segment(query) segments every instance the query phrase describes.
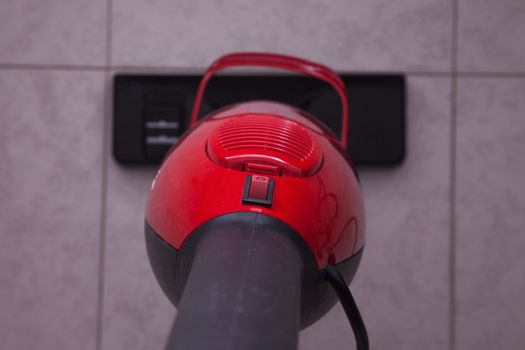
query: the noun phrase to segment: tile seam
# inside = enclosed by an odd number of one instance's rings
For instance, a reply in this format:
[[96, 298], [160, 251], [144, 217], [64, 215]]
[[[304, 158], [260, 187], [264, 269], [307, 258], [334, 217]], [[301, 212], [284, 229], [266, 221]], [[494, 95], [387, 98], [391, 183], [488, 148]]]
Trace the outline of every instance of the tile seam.
[[452, 53], [451, 62], [451, 89], [450, 93], [451, 97], [450, 114], [450, 166], [449, 221], [450, 225], [449, 230], [449, 350], [456, 350], [456, 191], [457, 187], [456, 180], [457, 133], [457, 104], [458, 54], [459, 48], [458, 43], [459, 39], [458, 35], [459, 17], [459, 0], [452, 0], [452, 18], [451, 49]]
[[109, 142], [111, 105], [110, 96], [111, 86], [110, 82], [111, 68], [112, 32], [112, 0], [106, 0], [106, 20], [105, 43], [106, 53], [105, 51], [104, 82], [104, 115], [103, 130], [101, 176], [101, 188], [102, 196], [101, 200], [99, 246], [98, 276], [97, 301], [97, 316], [95, 336], [95, 350], [101, 350], [103, 346], [104, 301], [105, 285], [106, 251], [106, 236], [108, 189], [108, 174]]

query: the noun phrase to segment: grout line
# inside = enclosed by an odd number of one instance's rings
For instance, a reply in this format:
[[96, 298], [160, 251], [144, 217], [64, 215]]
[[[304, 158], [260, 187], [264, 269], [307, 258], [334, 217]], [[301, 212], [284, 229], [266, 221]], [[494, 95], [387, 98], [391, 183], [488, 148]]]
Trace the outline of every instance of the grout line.
[[457, 104], [458, 96], [457, 77], [453, 76], [451, 80], [451, 133], [450, 137], [451, 141], [450, 148], [450, 206], [449, 210], [450, 222], [450, 244], [449, 248], [450, 252], [449, 281], [449, 303], [450, 338], [450, 350], [455, 350], [456, 326], [455, 322], [456, 310], [456, 190], [457, 186], [456, 181], [456, 163], [457, 141]]
[[452, 0], [452, 20], [451, 47], [452, 51], [451, 64], [451, 69], [452, 75], [450, 96], [451, 94], [450, 117], [451, 122], [450, 129], [450, 186], [449, 201], [450, 199], [449, 214], [450, 225], [449, 230], [449, 262], [449, 350], [455, 350], [456, 346], [456, 185], [456, 169], [457, 135], [457, 113], [458, 91], [458, 44], [459, 39], [458, 35], [459, 15], [459, 0]]
[[[156, 73], [179, 74], [201, 74], [205, 71], [203, 67], [159, 66], [124, 65], [123, 65], [112, 65], [111, 69], [115, 71], [135, 73]], [[417, 76], [437, 76], [450, 77], [454, 72], [448, 71], [441, 71], [408, 70], [371, 70], [363, 69], [361, 70], [349, 71], [337, 70], [338, 73], [345, 74], [369, 74], [373, 75], [394, 74], [401, 74]], [[508, 72], [490, 71], [485, 72], [475, 71], [457, 71], [457, 67], [455, 73], [459, 76], [472, 77], [525, 77], [525, 71]], [[266, 74], [266, 71], [245, 71], [237, 72], [233, 71], [231, 74]], [[277, 73], [276, 74], [288, 75], [288, 73]]]
[[104, 105], [103, 132], [101, 167], [101, 189], [102, 191], [100, 219], [99, 248], [98, 279], [97, 298], [97, 314], [96, 333], [95, 350], [100, 350], [102, 347], [102, 341], [104, 301], [105, 277], [106, 239], [107, 207], [108, 170], [107, 151], [108, 147], [110, 110], [109, 105], [110, 104], [109, 93], [110, 87], [109, 80], [109, 73], [106, 73], [104, 79], [105, 88]]
[[525, 78], [525, 72], [483, 72], [485, 73], [477, 72], [470, 72], [466, 71], [462, 72], [458, 72], [456, 71], [455, 75], [459, 77], [471, 77], [492, 78]]
[[[97, 72], [109, 71], [122, 73], [139, 74], [203, 74], [204, 68], [187, 67], [153, 66], [139, 66], [111, 65], [112, 57], [111, 48], [106, 48], [105, 65], [80, 65], [58, 64], [36, 64], [0, 63], [0, 70], [48, 70], [71, 71], [99, 71]], [[357, 71], [345, 72], [341, 71], [341, 73], [380, 75], [385, 74], [404, 74], [410, 76], [435, 77], [450, 77], [455, 74], [457, 77], [488, 78], [525, 78], [525, 72], [521, 71], [515, 72], [507, 72], [489, 71], [485, 72], [467, 71], [458, 71], [454, 72], [444, 71], [430, 71], [408, 70], [401, 71], [383, 70], [355, 70]], [[247, 72], [250, 74], [263, 74], [266, 72]], [[108, 34], [107, 40], [111, 40], [112, 34]]]
[[[461, 77], [476, 77], [511, 78], [516, 77], [521, 78], [525, 78], [525, 72], [486, 72], [464, 71], [460, 72], [456, 70], [455, 72], [447, 71], [429, 71], [407, 70], [402, 71], [384, 70], [358, 70], [354, 71], [338, 71], [338, 73], [347, 74], [366, 74], [375, 75], [402, 74], [411, 76], [438, 77], [450, 77], [454, 74]], [[120, 73], [132, 73], [145, 74], [149, 73], [180, 74], [203, 74], [204, 70], [203, 68], [180, 67], [165, 67], [131, 66], [116, 65], [111, 66], [111, 70]], [[233, 72], [229, 74], [259, 74], [263, 75], [267, 72], [261, 71], [249, 71], [247, 72]], [[283, 75], [287, 75], [285, 72]]]
[[112, 63], [113, 33], [113, 0], [107, 0], [107, 7], [106, 9], [107, 13], [106, 30], [106, 53], [105, 58], [106, 68], [110, 71]]
[[0, 63], [0, 69], [4, 69], [21, 70], [54, 70], [77, 71], [102, 71], [106, 70], [107, 66], [103, 65], [80, 65], [58, 64], [36, 64], [14, 63]]
[[[178, 74], [202, 74], [205, 68], [191, 67], [161, 66], [146, 66], [114, 65], [110, 67], [114, 71], [118, 71], [122, 73], [155, 73]], [[366, 74], [375, 75], [402, 74], [416, 76], [427, 76], [450, 77], [453, 73], [450, 71], [435, 71], [413, 70], [401, 70], [397, 71], [393, 70], [370, 70], [364, 69], [362, 70], [348, 71], [338, 70], [337, 73], [348, 74]], [[462, 76], [485, 77], [525, 77], [525, 72], [499, 72], [495, 71], [487, 72], [464, 71], [455, 73]], [[266, 74], [266, 71], [245, 71], [237, 72], [233, 71], [231, 74]], [[275, 73], [278, 74], [288, 75], [288, 73]]]
[[[434, 72], [414, 71], [404, 71], [398, 73], [406, 75], [408, 76], [425, 77], [449, 77], [451, 76], [451, 72], [445, 72], [447, 71], [441, 72]], [[368, 72], [363, 72], [364, 74], [368, 74]], [[358, 74], [362, 72], [356, 72]], [[389, 72], [385, 72], [386, 75]]]
[[[160, 75], [165, 74], [170, 75], [174, 75], [178, 74], [183, 75], [202, 75], [204, 71], [204, 68], [180, 67], [160, 67], [118, 66], [119, 65], [111, 67], [114, 72], [120, 74], [143, 74]], [[374, 71], [370, 70], [357, 70], [355, 71], [337, 71], [341, 74], [352, 74], [381, 75], [398, 74], [416, 76], [443, 77], [449, 77], [452, 73], [443, 71], [398, 71], [378, 70]], [[234, 71], [226, 73], [229, 75], [244, 75], [248, 74], [253, 75], [264, 75], [268, 73], [268, 71]], [[294, 74], [270, 71], [272, 74], [286, 76]]]
[[178, 66], [152, 66], [130, 65], [112, 65], [112, 70], [117, 71], [131, 72], [146, 73], [170, 73], [199, 74], [203, 74], [205, 70], [205, 67], [186, 67]]
[[112, 0], [106, 0], [106, 31], [105, 42], [106, 51], [105, 55], [104, 98], [104, 115], [103, 130], [101, 178], [101, 191], [102, 193], [101, 204], [99, 246], [99, 257], [98, 272], [99, 278], [97, 292], [97, 316], [95, 338], [95, 350], [101, 350], [103, 338], [104, 306], [105, 278], [106, 256], [106, 235], [107, 213], [108, 179], [108, 173], [109, 133], [110, 129], [111, 105], [111, 86], [110, 82], [111, 74], [112, 27]]

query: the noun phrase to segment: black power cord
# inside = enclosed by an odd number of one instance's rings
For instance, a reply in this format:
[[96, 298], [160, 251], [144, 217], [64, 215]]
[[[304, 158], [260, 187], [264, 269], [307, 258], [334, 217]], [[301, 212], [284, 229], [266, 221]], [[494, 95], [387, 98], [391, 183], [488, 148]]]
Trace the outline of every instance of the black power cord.
[[341, 303], [353, 330], [356, 342], [357, 350], [369, 350], [369, 343], [367, 331], [359, 310], [347, 284], [346, 283], [343, 277], [335, 267], [329, 264], [326, 270], [326, 278], [333, 288]]

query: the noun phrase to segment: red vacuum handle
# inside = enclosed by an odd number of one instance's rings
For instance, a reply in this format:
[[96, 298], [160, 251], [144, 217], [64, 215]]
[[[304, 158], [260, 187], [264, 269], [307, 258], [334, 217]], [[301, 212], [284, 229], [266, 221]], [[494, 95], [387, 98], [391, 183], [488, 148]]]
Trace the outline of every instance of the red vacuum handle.
[[208, 82], [215, 73], [226, 68], [237, 66], [256, 66], [276, 68], [304, 74], [324, 81], [331, 85], [337, 92], [341, 100], [342, 106], [342, 123], [340, 143], [342, 147], [346, 149], [347, 141], [348, 117], [348, 104], [346, 87], [340, 77], [333, 70], [326, 66], [310, 61], [290, 56], [278, 54], [245, 52], [225, 55], [213, 62], [206, 72], [200, 83], [197, 93], [192, 113], [190, 126], [194, 126], [197, 121], [203, 94]]

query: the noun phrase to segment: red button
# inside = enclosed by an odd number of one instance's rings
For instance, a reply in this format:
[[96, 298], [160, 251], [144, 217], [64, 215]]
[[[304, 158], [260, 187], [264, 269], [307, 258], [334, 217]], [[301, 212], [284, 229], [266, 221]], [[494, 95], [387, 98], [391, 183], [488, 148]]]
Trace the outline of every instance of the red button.
[[248, 197], [251, 199], [262, 200], [266, 200], [268, 196], [269, 183], [270, 179], [268, 177], [257, 175], [253, 175], [251, 179], [250, 188]]

